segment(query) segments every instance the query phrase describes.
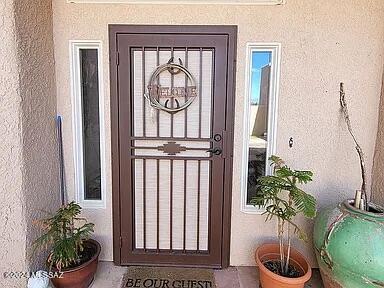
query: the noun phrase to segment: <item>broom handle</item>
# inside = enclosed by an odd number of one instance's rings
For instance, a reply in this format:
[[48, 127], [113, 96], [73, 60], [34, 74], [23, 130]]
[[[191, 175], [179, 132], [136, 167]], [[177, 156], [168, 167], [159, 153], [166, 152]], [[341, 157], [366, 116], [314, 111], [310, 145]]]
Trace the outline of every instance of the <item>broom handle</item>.
[[60, 187], [61, 205], [65, 205], [66, 203], [66, 199], [65, 195], [66, 191], [65, 187], [64, 170], [64, 163], [63, 146], [62, 127], [62, 118], [61, 116], [57, 116], [57, 123], [58, 143], [59, 160], [60, 166], [59, 165], [60, 182]]

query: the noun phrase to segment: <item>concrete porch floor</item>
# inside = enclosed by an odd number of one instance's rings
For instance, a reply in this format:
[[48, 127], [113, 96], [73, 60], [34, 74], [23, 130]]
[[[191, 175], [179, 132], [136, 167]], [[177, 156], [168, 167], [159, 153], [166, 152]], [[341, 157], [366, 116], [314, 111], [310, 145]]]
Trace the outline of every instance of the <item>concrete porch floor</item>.
[[[230, 267], [230, 268], [215, 271], [215, 277], [217, 288], [259, 288], [258, 271], [255, 267]], [[122, 277], [126, 271], [126, 267], [115, 266], [112, 262], [101, 261], [99, 265], [95, 280], [91, 288], [120, 288]], [[311, 281], [307, 283], [306, 288], [323, 288], [321, 278], [317, 269], [314, 269]]]

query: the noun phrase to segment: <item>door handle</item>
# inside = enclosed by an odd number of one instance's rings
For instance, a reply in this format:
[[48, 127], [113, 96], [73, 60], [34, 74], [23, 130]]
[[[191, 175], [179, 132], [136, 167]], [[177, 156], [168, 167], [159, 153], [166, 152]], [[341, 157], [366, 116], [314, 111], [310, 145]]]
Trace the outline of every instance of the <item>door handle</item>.
[[221, 155], [222, 153], [222, 149], [221, 149], [217, 147], [209, 149], [205, 152], [209, 152], [215, 155]]

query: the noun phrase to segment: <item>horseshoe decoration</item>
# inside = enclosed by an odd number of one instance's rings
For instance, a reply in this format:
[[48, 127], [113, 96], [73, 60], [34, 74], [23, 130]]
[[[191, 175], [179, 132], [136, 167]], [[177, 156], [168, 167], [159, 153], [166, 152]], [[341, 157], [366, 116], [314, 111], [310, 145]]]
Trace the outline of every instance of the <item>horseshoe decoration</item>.
[[[169, 73], [175, 75], [180, 73], [182, 71], [180, 70], [176, 70], [176, 72], [174, 68], [169, 68], [167, 69]], [[168, 64], [172, 64], [174, 59], [174, 57], [171, 57], [167, 63]], [[179, 63], [179, 65], [183, 66], [183, 63], [181, 59], [179, 58], [178, 57]]]
[[[183, 66], [180, 57], [179, 60], [180, 64], [172, 63], [173, 59], [172, 57], [168, 62], [168, 63], [158, 66], [152, 74], [149, 80], [147, 93], [144, 94], [144, 96], [149, 102], [150, 106], [156, 109], [167, 112], [171, 114], [176, 113], [183, 110], [187, 108], [192, 104], [195, 99], [197, 95], [196, 88], [196, 83], [195, 79], [191, 73], [189, 72], [187, 68]], [[159, 76], [163, 71], [168, 71], [171, 75], [175, 75], [180, 73], [184, 73], [190, 83], [190, 86], [184, 87], [177, 87], [177, 89], [183, 90], [184, 96], [187, 100], [181, 105], [179, 100], [174, 98], [181, 95], [174, 95], [174, 89], [165, 88], [160, 86], [157, 82]], [[170, 97], [168, 98], [163, 105], [158, 99], [164, 89], [167, 91], [166, 97]], [[172, 107], [170, 104], [172, 100], [176, 103], [176, 107]], [[189, 91], [193, 91], [194, 95], [189, 95]], [[169, 94], [169, 90], [171, 90], [171, 94]]]

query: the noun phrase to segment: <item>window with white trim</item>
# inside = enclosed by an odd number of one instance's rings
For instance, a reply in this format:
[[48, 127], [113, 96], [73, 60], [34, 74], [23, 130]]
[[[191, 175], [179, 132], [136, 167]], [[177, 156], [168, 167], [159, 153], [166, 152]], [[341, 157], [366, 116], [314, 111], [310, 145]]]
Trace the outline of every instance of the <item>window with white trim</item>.
[[271, 169], [269, 163], [268, 158], [275, 153], [277, 103], [280, 62], [280, 44], [276, 43], [267, 44], [255, 43], [248, 43], [247, 48], [246, 87], [244, 114], [245, 116], [244, 123], [243, 166], [243, 172], [241, 208], [243, 212], [257, 213], [262, 212], [260, 208], [251, 205], [252, 198], [256, 195], [258, 186], [258, 178], [271, 173]]
[[104, 151], [103, 110], [102, 84], [101, 77], [101, 41], [71, 41], [71, 64], [73, 119], [74, 141], [75, 171], [76, 199], [84, 208], [105, 208], [105, 179], [104, 174], [105, 170]]

